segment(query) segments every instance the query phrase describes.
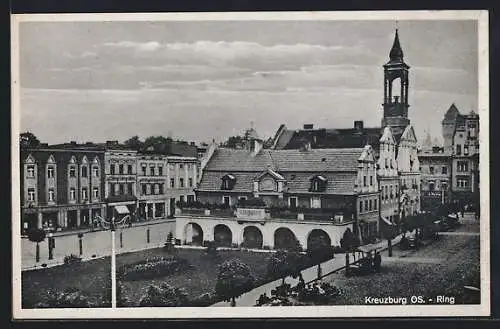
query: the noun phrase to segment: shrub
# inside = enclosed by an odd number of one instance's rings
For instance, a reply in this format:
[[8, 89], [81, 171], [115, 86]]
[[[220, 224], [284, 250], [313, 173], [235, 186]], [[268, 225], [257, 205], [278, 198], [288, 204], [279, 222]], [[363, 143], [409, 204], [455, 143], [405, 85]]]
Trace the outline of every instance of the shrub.
[[214, 241], [207, 241], [206, 248], [206, 253], [211, 256], [217, 256], [217, 243]]
[[146, 293], [141, 298], [139, 302], [139, 307], [174, 307], [187, 306], [189, 301], [188, 296], [184, 289], [180, 288], [175, 288], [165, 283], [161, 283], [159, 286], [155, 285], [150, 285], [148, 288]]
[[88, 297], [79, 290], [75, 288], [67, 288], [61, 292], [49, 291], [47, 297], [42, 301], [34, 305], [35, 308], [86, 308], [94, 306], [89, 302]]
[[208, 292], [210, 293], [205, 293], [197, 297], [189, 302], [189, 306], [194, 307], [206, 307], [211, 305], [217, 302], [217, 300], [216, 295], [212, 292]]
[[82, 258], [79, 257], [73, 254], [71, 254], [64, 257], [64, 264], [67, 265], [78, 263], [80, 263], [82, 259]]
[[234, 258], [219, 265], [219, 271], [215, 291], [217, 296], [225, 300], [231, 300], [233, 306], [235, 304], [235, 299], [242, 294], [254, 288], [255, 278], [248, 265], [242, 262], [238, 259]]
[[401, 250], [407, 250], [409, 249], [410, 245], [409, 241], [407, 237], [402, 237], [399, 244]]
[[[123, 284], [119, 281], [117, 281], [116, 292], [116, 296], [117, 306], [119, 307], [123, 307], [128, 306], [130, 302], [123, 292], [125, 291]], [[111, 307], [111, 305], [112, 295], [111, 297], [112, 291], [111, 280], [107, 280], [106, 282], [105, 289], [105, 293], [101, 301], [99, 306], [104, 307]]]
[[184, 258], [178, 258], [171, 256], [173, 257], [155, 257], [144, 260], [131, 265], [122, 266], [118, 272], [120, 279], [125, 280], [138, 280], [165, 276], [189, 270], [191, 266]]

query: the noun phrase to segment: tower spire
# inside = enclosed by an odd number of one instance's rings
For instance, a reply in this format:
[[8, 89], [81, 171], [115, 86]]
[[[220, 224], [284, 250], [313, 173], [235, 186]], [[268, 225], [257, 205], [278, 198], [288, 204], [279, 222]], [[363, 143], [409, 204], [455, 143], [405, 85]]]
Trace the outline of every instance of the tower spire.
[[396, 28], [395, 31], [395, 36], [392, 48], [391, 49], [389, 56], [391, 61], [403, 61], [403, 56], [404, 56], [400, 43], [399, 39], [398, 28]]

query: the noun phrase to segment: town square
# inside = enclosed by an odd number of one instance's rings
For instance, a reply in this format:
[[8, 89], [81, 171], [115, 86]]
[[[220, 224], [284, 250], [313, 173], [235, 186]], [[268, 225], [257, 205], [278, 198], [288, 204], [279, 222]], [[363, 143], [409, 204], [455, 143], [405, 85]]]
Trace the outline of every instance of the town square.
[[363, 305], [480, 305], [484, 296], [482, 246], [485, 212], [482, 196], [483, 179], [480, 164], [484, 110], [478, 102], [478, 23], [473, 20], [384, 20], [169, 21], [19, 22], [21, 91], [18, 172], [21, 309], [201, 307], [219, 308]]

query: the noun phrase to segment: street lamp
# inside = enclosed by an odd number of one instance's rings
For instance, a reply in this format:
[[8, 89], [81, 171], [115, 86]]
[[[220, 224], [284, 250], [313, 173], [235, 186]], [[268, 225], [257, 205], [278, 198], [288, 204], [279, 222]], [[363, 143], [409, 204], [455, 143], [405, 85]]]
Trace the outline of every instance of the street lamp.
[[49, 254], [48, 259], [51, 260], [53, 259], [53, 250], [55, 246], [53, 235], [53, 234], [51, 231], [48, 235], [48, 242]]
[[114, 216], [109, 220], [107, 220], [98, 215], [94, 216], [99, 222], [102, 227], [106, 230], [109, 229], [111, 232], [111, 243], [112, 247], [111, 258], [111, 283], [112, 287], [111, 296], [112, 301], [111, 302], [111, 307], [116, 309], [116, 259], [115, 236], [116, 226], [122, 226], [126, 223], [128, 218], [130, 218], [130, 214], [125, 216], [119, 221], [116, 221]]

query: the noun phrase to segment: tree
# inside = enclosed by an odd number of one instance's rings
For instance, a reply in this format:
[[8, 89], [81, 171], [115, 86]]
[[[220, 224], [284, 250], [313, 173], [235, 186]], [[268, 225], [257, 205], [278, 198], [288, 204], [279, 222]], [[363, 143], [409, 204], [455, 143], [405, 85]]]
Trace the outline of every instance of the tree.
[[222, 143], [222, 147], [229, 148], [237, 149], [241, 149], [245, 147], [245, 138], [241, 136], [230, 136], [226, 141]]
[[172, 142], [172, 138], [166, 138], [163, 136], [149, 136], [151, 137], [146, 138], [144, 142], [144, 149], [146, 150], [150, 150], [159, 153], [161, 153], [165, 154], [169, 152], [170, 146]]
[[345, 250], [346, 254], [346, 274], [348, 274], [349, 270], [349, 252], [353, 252], [358, 245], [360, 244], [353, 233], [350, 228], [347, 228], [343, 235], [343, 236], [340, 241], [341, 247]]
[[36, 262], [38, 263], [40, 260], [40, 250], [39, 243], [43, 241], [45, 241], [44, 240], [46, 236], [46, 232], [42, 229], [37, 228], [33, 228], [28, 231], [28, 238], [31, 242], [35, 242], [36, 244]]
[[27, 132], [21, 133], [20, 136], [20, 147], [21, 149], [30, 148], [35, 148], [40, 146], [40, 142], [38, 138], [32, 133], [28, 131]]
[[307, 253], [313, 262], [318, 264], [322, 262], [332, 258], [334, 256], [333, 249], [328, 240], [324, 236], [321, 235], [312, 237], [308, 244], [308, 248]]
[[219, 271], [215, 289], [217, 296], [226, 300], [231, 300], [231, 305], [234, 306], [236, 305], [235, 299], [244, 293], [251, 290], [254, 286], [255, 278], [248, 265], [242, 262], [238, 259], [234, 258], [219, 265]]
[[300, 253], [296, 251], [278, 250], [277, 252], [272, 254], [267, 260], [267, 276], [273, 278], [281, 277], [282, 281], [282, 285], [284, 285], [286, 276], [301, 277], [301, 270], [307, 262], [305, 256]]
[[124, 142], [124, 145], [127, 147], [137, 151], [142, 151], [144, 147], [144, 142], [140, 140], [140, 139], [137, 135], [130, 138]]
[[159, 286], [155, 285], [150, 285], [147, 290], [146, 294], [142, 296], [139, 302], [139, 306], [144, 307], [173, 307], [186, 306], [188, 303], [188, 296], [184, 289], [180, 288], [175, 288], [171, 286], [166, 283], [161, 283]]

